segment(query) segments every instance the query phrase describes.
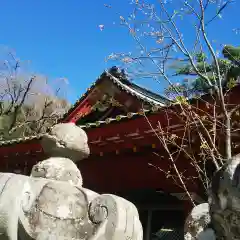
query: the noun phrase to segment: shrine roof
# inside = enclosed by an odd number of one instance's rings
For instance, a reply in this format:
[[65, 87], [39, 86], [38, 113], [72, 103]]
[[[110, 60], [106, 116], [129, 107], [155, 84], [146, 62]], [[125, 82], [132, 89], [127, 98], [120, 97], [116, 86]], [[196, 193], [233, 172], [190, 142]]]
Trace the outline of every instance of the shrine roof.
[[95, 87], [98, 84], [104, 79], [106, 79], [106, 78], [122, 91], [123, 91], [137, 98], [138, 99], [148, 103], [152, 105], [158, 105], [163, 106], [167, 105], [172, 102], [171, 101], [171, 100], [164, 96], [153, 92], [132, 82], [124, 72], [124, 71], [116, 67], [113, 67], [108, 70], [105, 70], [100, 76], [87, 90], [73, 105], [60, 121], [64, 119], [72, 113], [78, 106], [88, 95]]
[[[111, 124], [122, 123], [127, 121], [128, 122], [129, 120], [129, 124], [131, 124], [131, 120], [133, 120], [137, 118], [145, 118], [145, 116], [151, 117], [149, 116], [151, 116], [160, 114], [166, 110], [166, 109], [170, 109], [175, 106], [179, 105], [179, 103], [172, 103], [171, 106], [167, 105], [163, 106], [159, 104], [160, 105], [156, 105], [152, 106], [151, 110], [142, 110], [138, 112], [130, 112], [126, 115], [119, 115], [113, 118], [106, 118], [108, 119], [93, 122], [89, 122], [83, 125], [77, 125], [82, 128], [87, 132], [96, 128], [100, 129], [99, 128], [107, 126], [111, 126]], [[0, 146], [6, 146], [21, 143], [27, 143], [36, 140], [40, 139], [44, 135], [42, 134], [38, 134], [40, 135], [36, 135], [19, 138], [14, 139], [10, 140], [0, 141]], [[235, 103], [239, 104], [239, 100], [238, 95], [240, 89], [240, 85], [239, 85], [235, 87], [230, 91], [233, 93], [233, 103], [231, 99], [232, 104], [236, 104]], [[204, 102], [207, 102], [209, 96], [210, 95], [206, 94]], [[126, 86], [127, 86], [125, 82], [124, 84]], [[122, 82], [123, 80], [119, 81]]]

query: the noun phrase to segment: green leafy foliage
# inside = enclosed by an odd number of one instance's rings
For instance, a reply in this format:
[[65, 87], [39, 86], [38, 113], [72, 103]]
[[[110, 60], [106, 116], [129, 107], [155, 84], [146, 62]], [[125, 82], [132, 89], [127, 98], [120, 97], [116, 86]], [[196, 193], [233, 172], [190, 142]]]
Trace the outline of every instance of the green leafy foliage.
[[240, 47], [228, 46], [228, 45], [224, 47], [223, 52], [224, 57], [228, 59], [233, 62], [237, 62], [240, 61]]
[[[209, 62], [206, 55], [202, 52], [195, 54], [194, 58], [196, 70], [190, 63], [176, 70], [175, 76], [184, 76], [185, 78], [184, 82], [183, 82], [174, 88], [171, 86], [165, 89], [165, 94], [169, 95], [174, 92], [177, 92], [177, 96], [180, 95], [191, 97], [195, 97], [202, 94], [210, 92], [218, 82], [216, 64], [213, 62]], [[237, 80], [240, 75], [240, 47], [228, 46], [224, 46], [222, 53], [225, 58], [218, 58], [218, 63], [220, 70], [222, 86], [229, 89], [235, 87], [237, 84]], [[206, 77], [206, 78], [199, 77], [199, 73]], [[190, 83], [186, 84], [186, 76], [189, 82]], [[195, 79], [190, 79], [191, 76]], [[207, 77], [208, 81], [206, 81]]]

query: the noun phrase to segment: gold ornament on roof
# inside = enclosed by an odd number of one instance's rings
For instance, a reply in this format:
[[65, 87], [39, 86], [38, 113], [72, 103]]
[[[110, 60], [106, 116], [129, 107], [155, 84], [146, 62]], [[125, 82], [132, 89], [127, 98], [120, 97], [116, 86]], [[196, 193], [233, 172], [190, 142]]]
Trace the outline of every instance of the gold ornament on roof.
[[119, 121], [121, 120], [121, 116], [119, 114], [117, 117], [116, 115], [116, 120]]
[[98, 121], [94, 124], [97, 126], [100, 126], [101, 123]]
[[153, 112], [157, 112], [158, 110], [158, 106], [153, 106], [152, 109]]
[[144, 115], [144, 111], [142, 110], [141, 109], [138, 113], [138, 115], [142, 115], [143, 116]]
[[108, 124], [112, 121], [110, 120], [112, 119], [108, 118], [104, 121]]
[[129, 112], [128, 114], [127, 112], [127, 117], [130, 118], [134, 117], [133, 116], [133, 113]]

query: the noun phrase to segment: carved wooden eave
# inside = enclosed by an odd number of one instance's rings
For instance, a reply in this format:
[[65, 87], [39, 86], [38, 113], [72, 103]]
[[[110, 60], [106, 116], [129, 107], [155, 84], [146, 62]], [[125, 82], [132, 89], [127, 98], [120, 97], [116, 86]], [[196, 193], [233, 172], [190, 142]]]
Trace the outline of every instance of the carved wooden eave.
[[[151, 106], [160, 106], [162, 107], [168, 105], [171, 101], [165, 97], [154, 93], [135, 84], [128, 80], [126, 76], [123, 77], [119, 72], [120, 70], [114, 67], [104, 72], [87, 90], [73, 106], [64, 116], [60, 121], [65, 122], [76, 122], [80, 119], [87, 115], [96, 110], [96, 106], [97, 104], [101, 105], [105, 101], [104, 97], [108, 96], [110, 101], [104, 103], [110, 105], [121, 108], [122, 106], [123, 113], [131, 112], [137, 112], [141, 108], [151, 108]], [[111, 117], [111, 112], [108, 112], [104, 118]], [[110, 106], [104, 105], [108, 108]]]
[[[164, 111], [160, 108], [155, 107], [151, 110], [147, 110], [136, 113], [129, 113], [126, 115], [117, 116], [116, 118], [109, 118], [103, 121], [99, 121], [79, 126], [87, 132], [89, 140], [89, 144], [91, 151], [91, 155], [95, 155], [102, 157], [112, 153], [118, 155], [130, 150], [135, 153], [140, 152], [147, 146], [154, 150], [161, 147], [158, 139], [156, 136], [156, 131], [158, 131], [158, 121], [164, 122]], [[32, 152], [41, 150], [40, 142], [38, 148], [34, 147], [33, 142], [36, 146], [36, 142], [41, 139], [42, 135], [33, 136], [0, 142], [1, 150], [0, 148], [0, 153], [6, 149], [5, 154], [13, 152], [20, 152], [24, 154], [24, 151], [27, 151], [26, 147], [30, 148]], [[182, 131], [184, 124], [180, 124], [176, 121], [174, 125], [173, 121], [169, 129], [174, 133], [175, 132]], [[145, 118], [147, 117], [153, 128], [151, 128]]]

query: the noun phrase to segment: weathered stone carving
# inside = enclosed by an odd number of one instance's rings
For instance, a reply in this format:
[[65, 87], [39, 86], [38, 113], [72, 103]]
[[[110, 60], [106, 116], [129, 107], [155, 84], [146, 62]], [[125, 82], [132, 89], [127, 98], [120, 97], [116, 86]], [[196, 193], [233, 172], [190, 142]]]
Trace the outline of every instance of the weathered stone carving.
[[67, 156], [71, 156], [75, 162], [89, 155], [89, 149], [87, 143], [87, 136], [84, 131], [73, 124], [58, 124], [53, 128], [49, 134], [44, 137], [43, 142], [44, 150], [49, 154], [50, 158], [35, 165], [32, 170], [30, 177], [17, 174], [5, 173], [0, 173], [0, 240], [25, 240], [29, 239], [46, 240], [66, 240], [70, 239], [109, 240], [142, 240], [142, 228], [136, 207], [128, 201], [120, 197], [108, 194], [100, 195], [90, 190], [83, 188], [81, 174], [74, 162], [70, 160]]
[[66, 181], [70, 183], [71, 184], [82, 187], [82, 177], [80, 172], [75, 163], [68, 159], [59, 157], [58, 158], [54, 157], [50, 157], [50, 158], [41, 162], [32, 167], [31, 176], [34, 177], [38, 177], [55, 180], [62, 181]]
[[42, 137], [42, 145], [44, 149], [44, 152], [53, 157], [64, 157], [69, 159], [75, 162], [81, 160], [89, 156], [90, 151], [88, 145], [88, 139], [85, 131], [78, 127], [73, 123], [64, 123], [62, 124], [58, 124], [53, 127], [49, 133]]
[[[236, 240], [240, 240], [240, 154], [235, 156], [215, 174], [212, 180], [211, 186], [209, 190], [209, 196], [208, 203], [202, 204], [194, 208], [191, 213], [186, 222], [185, 231], [185, 240], [202, 239], [213, 239]], [[202, 238], [203, 235], [206, 238]]]
[[189, 240], [198, 239], [197, 236], [202, 233], [206, 228], [207, 230], [209, 223], [210, 225], [209, 207], [208, 203], [203, 203], [194, 207], [189, 216], [187, 217], [185, 225], [185, 240]]

